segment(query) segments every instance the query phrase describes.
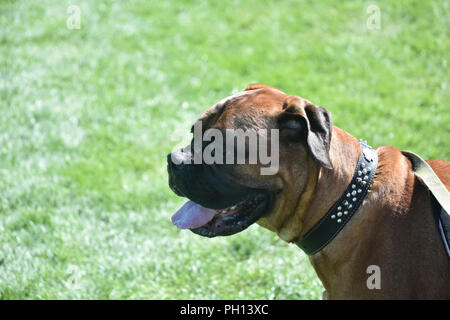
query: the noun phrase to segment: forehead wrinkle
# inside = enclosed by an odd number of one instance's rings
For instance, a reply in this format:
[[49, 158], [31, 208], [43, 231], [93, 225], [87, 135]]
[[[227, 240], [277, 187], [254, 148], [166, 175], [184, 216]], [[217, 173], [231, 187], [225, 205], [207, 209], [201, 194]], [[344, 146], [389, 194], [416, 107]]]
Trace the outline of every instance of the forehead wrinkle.
[[[238, 117], [246, 117], [250, 116], [249, 123], [260, 124], [262, 119], [258, 119], [254, 118], [263, 115], [258, 112], [259, 107], [266, 108], [271, 104], [266, 101], [269, 93], [269, 96], [274, 93], [277, 95], [286, 95], [281, 91], [269, 88], [261, 88], [263, 89], [258, 89], [246, 91], [242, 91], [230, 96], [224, 98], [208, 109], [199, 117], [197, 121], [202, 121], [204, 124], [203, 128], [204, 130], [216, 124], [226, 121], [228, 114], [224, 117], [224, 113], [230, 108], [244, 108], [246, 100], [253, 99], [252, 103], [247, 106], [249, 107], [253, 107], [252, 115], [244, 115], [240, 112]], [[235, 121], [235, 117], [231, 115], [231, 118]]]
[[247, 94], [242, 94], [238, 93], [238, 94], [224, 98], [214, 105], [214, 106], [207, 110], [205, 112], [197, 121], [203, 121], [208, 122], [207, 125], [211, 122], [215, 123], [218, 122], [226, 110], [231, 106], [235, 104], [244, 100], [248, 99]]

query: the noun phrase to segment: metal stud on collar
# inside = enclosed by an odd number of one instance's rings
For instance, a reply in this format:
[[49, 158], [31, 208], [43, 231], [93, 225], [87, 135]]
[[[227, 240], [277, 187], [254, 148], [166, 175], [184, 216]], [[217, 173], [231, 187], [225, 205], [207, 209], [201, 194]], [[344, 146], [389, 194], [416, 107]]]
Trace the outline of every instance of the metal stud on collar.
[[[357, 165], [356, 170], [356, 176], [358, 177], [352, 179], [352, 183], [350, 183], [350, 187], [347, 188], [348, 192], [345, 192], [345, 197], [349, 199], [354, 203], [358, 202], [359, 199], [360, 201], [365, 195], [367, 193], [362, 190], [368, 188], [367, 182], [371, 179], [371, 164], [373, 161], [373, 157], [371, 156], [368, 158], [371, 160], [367, 160], [366, 152], [368, 154], [365, 148], [369, 148], [373, 151], [370, 147], [365, 140], [359, 139], [364, 156], [360, 160]], [[348, 200], [344, 200], [337, 208], [337, 214], [332, 214], [334, 220], [336, 216], [341, 217], [342, 215], [342, 205], [352, 210], [353, 206]], [[344, 210], [345, 215], [348, 215], [348, 210]], [[341, 223], [340, 218], [335, 222]]]
[[319, 251], [331, 241], [351, 218], [361, 205], [373, 181], [378, 163], [378, 157], [377, 152], [368, 145], [367, 142], [360, 139], [361, 152], [361, 156], [356, 166], [353, 178], [345, 191], [339, 200], [335, 203], [321, 220], [306, 233], [302, 240], [296, 243], [301, 248], [309, 255], [313, 254]]

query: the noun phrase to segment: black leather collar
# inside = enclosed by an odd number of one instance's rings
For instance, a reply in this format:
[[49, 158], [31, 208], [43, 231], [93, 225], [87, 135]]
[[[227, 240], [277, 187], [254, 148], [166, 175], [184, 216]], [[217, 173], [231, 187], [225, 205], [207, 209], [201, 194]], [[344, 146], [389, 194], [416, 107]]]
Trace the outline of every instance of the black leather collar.
[[357, 164], [353, 178], [345, 191], [339, 199], [330, 209], [305, 235], [302, 240], [296, 243], [307, 255], [312, 255], [320, 251], [329, 243], [333, 240], [351, 218], [361, 205], [365, 197], [373, 182], [378, 163], [378, 156], [377, 151], [373, 149], [364, 141], [360, 140], [361, 151], [361, 156]]

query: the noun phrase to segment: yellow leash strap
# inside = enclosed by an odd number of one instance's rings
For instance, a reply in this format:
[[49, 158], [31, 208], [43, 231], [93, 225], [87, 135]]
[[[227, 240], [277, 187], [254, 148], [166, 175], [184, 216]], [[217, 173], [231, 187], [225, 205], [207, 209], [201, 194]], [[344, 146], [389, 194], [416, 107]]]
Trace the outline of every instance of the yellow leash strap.
[[410, 159], [413, 165], [413, 169], [416, 176], [421, 179], [423, 183], [430, 191], [445, 211], [450, 215], [450, 194], [446, 187], [426, 161], [416, 154], [412, 152], [406, 151], [402, 151], [403, 154]]

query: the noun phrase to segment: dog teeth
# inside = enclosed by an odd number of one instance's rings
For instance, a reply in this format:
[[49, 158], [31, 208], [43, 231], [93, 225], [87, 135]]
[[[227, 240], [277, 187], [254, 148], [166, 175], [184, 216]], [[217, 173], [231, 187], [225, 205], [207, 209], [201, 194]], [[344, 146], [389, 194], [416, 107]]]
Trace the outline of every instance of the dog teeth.
[[264, 197], [260, 195], [254, 198], [244, 200], [237, 204], [227, 208], [222, 209], [217, 212], [222, 213], [227, 213], [231, 211], [235, 211], [235, 210], [239, 209], [239, 210], [243, 208], [246, 209], [254, 207], [258, 205], [264, 201]]

